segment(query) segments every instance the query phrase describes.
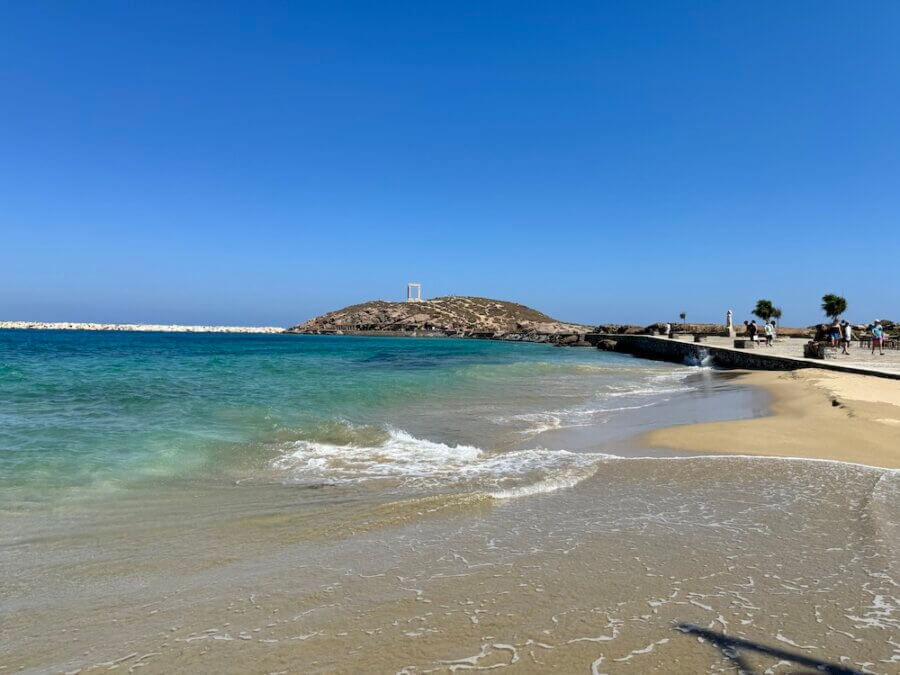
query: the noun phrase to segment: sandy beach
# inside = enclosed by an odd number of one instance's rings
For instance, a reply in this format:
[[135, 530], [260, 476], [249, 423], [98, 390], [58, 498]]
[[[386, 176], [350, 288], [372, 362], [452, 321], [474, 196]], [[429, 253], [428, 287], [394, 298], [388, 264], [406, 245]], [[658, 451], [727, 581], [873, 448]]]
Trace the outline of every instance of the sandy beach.
[[739, 382], [765, 389], [772, 397], [770, 416], [751, 419], [677, 426], [649, 432], [643, 439], [650, 446], [685, 451], [834, 460], [895, 469], [900, 468], [900, 383], [894, 380], [814, 369], [785, 372], [748, 372], [740, 375]]

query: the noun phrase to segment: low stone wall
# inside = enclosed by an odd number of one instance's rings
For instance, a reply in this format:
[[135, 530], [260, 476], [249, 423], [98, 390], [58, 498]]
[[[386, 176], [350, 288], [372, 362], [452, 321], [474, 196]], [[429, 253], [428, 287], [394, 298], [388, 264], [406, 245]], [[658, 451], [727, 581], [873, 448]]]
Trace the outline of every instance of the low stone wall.
[[649, 336], [589, 334], [585, 339], [595, 345], [605, 339], [615, 340], [615, 351], [645, 358], [681, 363], [699, 363], [708, 357], [712, 357], [712, 364], [724, 368], [771, 370], [791, 370], [801, 367], [810, 367], [806, 364], [797, 364], [791, 360], [764, 354], [756, 350], [745, 351], [731, 350], [708, 346], [704, 344]]
[[285, 333], [285, 329], [280, 327], [230, 326], [196, 325], [122, 324], [59, 322], [0, 321], [0, 330], [67, 330], [100, 331], [163, 332], [220, 333], [277, 334]]
[[706, 363], [722, 368], [735, 369], [778, 371], [787, 371], [805, 368], [816, 368], [896, 379], [900, 379], [900, 374], [831, 363], [821, 360], [776, 356], [757, 349], [743, 350], [709, 346], [702, 343], [696, 343], [649, 336], [594, 333], [585, 336], [586, 341], [598, 347], [643, 358], [689, 364], [698, 364], [710, 358]]

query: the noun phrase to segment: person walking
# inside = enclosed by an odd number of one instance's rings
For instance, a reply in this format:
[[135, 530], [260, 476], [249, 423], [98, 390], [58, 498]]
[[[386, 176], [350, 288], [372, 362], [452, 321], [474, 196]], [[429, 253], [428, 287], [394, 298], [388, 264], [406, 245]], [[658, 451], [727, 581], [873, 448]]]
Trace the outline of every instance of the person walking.
[[843, 335], [842, 342], [842, 354], [849, 354], [849, 348], [851, 343], [852, 337], [852, 328], [850, 324], [845, 320], [842, 324], [842, 331]]
[[835, 348], [838, 346], [838, 342], [843, 338], [841, 325], [836, 318], [835, 318], [831, 326], [830, 333], [831, 347]]
[[874, 356], [876, 344], [879, 348], [880, 355], [884, 355], [884, 330], [879, 320], [876, 320], [874, 325], [871, 330], [872, 338], [872, 353]]
[[747, 332], [749, 336], [751, 341], [755, 342], [758, 341], [757, 335], [758, 329], [755, 320], [751, 320], [747, 327]]
[[773, 346], [774, 334], [772, 325], [768, 321], [764, 325], [764, 330], [765, 334], [766, 344], [769, 348]]

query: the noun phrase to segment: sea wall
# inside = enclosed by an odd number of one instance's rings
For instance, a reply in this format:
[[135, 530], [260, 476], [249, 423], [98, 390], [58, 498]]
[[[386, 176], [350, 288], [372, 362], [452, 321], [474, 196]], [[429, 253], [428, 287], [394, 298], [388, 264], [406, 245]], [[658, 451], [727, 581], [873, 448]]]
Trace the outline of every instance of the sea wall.
[[116, 324], [64, 322], [0, 321], [0, 329], [27, 330], [72, 330], [105, 331], [169, 332], [224, 333], [262, 333], [269, 334], [284, 333], [286, 329], [279, 327], [227, 326], [199, 325], [170, 325], [148, 324]]
[[595, 345], [605, 339], [615, 340], [615, 351], [651, 359], [682, 363], [698, 363], [708, 357], [712, 357], [712, 363], [718, 367], [760, 370], [793, 370], [799, 367], [810, 367], [806, 364], [798, 364], [788, 359], [771, 356], [756, 350], [733, 350], [707, 346], [702, 343], [695, 343], [674, 339], [640, 335], [618, 335], [588, 334], [585, 340]]
[[679, 363], [694, 364], [702, 363], [728, 369], [787, 371], [805, 368], [815, 368], [876, 376], [900, 380], [900, 374], [833, 363], [823, 360], [778, 356], [766, 353], [760, 349], [740, 349], [709, 346], [705, 344], [651, 336], [592, 333], [585, 336], [586, 341], [600, 348], [633, 355], [638, 357]]

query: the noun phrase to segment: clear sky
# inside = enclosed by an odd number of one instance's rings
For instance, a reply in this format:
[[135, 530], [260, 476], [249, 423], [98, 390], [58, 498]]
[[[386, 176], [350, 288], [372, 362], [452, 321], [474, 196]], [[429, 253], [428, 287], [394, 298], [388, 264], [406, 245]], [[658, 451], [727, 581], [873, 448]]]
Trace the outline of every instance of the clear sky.
[[820, 297], [828, 291], [847, 295], [851, 321], [900, 315], [900, 2], [421, 2], [28, 2], [0, 3], [0, 319], [289, 325], [333, 308], [370, 299], [403, 299], [406, 281], [421, 281], [424, 295], [467, 294], [520, 301], [567, 320], [649, 323], [687, 312], [690, 320], [722, 320], [729, 307], [741, 321], [761, 296], [784, 308], [784, 324], [818, 321]]

